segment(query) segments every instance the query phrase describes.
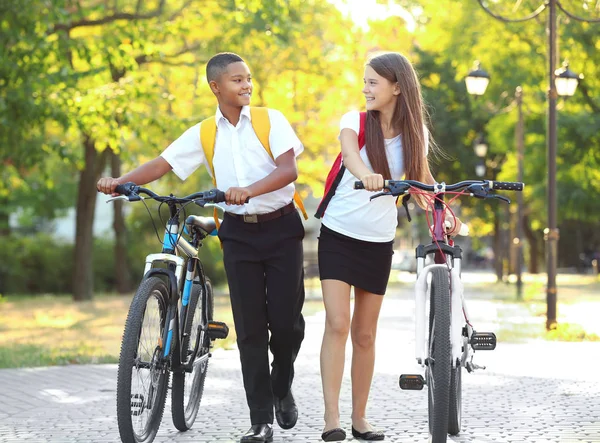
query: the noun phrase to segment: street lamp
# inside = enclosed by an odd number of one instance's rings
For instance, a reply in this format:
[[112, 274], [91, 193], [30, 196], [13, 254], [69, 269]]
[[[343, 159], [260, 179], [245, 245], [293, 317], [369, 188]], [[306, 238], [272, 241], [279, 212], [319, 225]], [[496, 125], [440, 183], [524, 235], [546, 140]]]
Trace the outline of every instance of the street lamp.
[[488, 145], [483, 135], [481, 135], [475, 140], [474, 147], [474, 151], [477, 157], [482, 158], [484, 158], [487, 154], [488, 149]]
[[558, 96], [568, 97], [573, 96], [575, 92], [579, 82], [580, 76], [579, 76], [569, 69], [567, 61], [563, 62], [563, 66], [555, 71], [556, 78], [555, 81]]
[[490, 76], [486, 71], [481, 68], [479, 61], [475, 61], [473, 69], [469, 72], [465, 80], [467, 91], [470, 95], [475, 95], [479, 96], [484, 94], [490, 80]]
[[[486, 6], [489, 2], [482, 0], [477, 0], [481, 7], [491, 16], [504, 22], [522, 22], [538, 17], [547, 7], [549, 11], [547, 24], [548, 46], [548, 113], [547, 138], [548, 190], [547, 195], [548, 205], [548, 227], [545, 231], [547, 264], [547, 320], [546, 325], [547, 329], [555, 329], [557, 316], [556, 308], [557, 300], [557, 288], [556, 284], [557, 266], [557, 259], [559, 232], [557, 226], [556, 164], [557, 150], [557, 120], [556, 103], [558, 95], [556, 78], [563, 73], [555, 73], [557, 49], [556, 37], [557, 33], [557, 8], [561, 9], [567, 16], [573, 19], [586, 22], [600, 22], [600, 18], [596, 19], [585, 19], [567, 11], [558, 0], [543, 0], [539, 7], [527, 16], [518, 18], [508, 18], [494, 12]], [[562, 77], [569, 81], [573, 84], [572, 79]], [[513, 8], [513, 12], [517, 10]]]

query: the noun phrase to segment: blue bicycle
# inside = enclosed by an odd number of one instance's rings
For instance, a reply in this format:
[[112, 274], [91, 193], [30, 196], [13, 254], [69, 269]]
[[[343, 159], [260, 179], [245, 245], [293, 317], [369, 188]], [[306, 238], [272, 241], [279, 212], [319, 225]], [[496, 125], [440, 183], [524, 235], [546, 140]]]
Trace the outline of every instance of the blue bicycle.
[[[227, 324], [213, 321], [214, 303], [211, 283], [205, 274], [197, 252], [204, 239], [217, 231], [213, 217], [187, 216], [184, 227], [180, 227], [180, 216], [188, 205], [211, 206], [225, 200], [224, 193], [216, 189], [179, 198], [172, 196], [160, 196], [148, 189], [128, 183], [116, 187], [116, 192], [122, 195], [109, 200], [141, 201], [150, 198], [168, 206], [170, 214], [165, 230], [162, 252], [146, 256], [144, 275], [131, 304], [124, 330], [118, 367], [117, 390], [117, 417], [120, 436], [123, 443], [151, 443], [156, 436], [163, 415], [170, 374], [173, 373], [172, 386], [172, 417], [175, 427], [181, 431], [189, 430], [197, 417], [214, 340], [226, 338], [228, 334]], [[189, 241], [184, 238], [184, 232], [190, 237]]]

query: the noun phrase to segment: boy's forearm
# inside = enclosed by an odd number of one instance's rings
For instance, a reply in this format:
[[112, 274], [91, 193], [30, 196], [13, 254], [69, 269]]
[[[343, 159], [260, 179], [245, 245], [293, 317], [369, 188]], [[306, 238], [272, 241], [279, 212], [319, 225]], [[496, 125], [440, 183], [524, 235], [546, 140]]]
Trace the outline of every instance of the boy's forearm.
[[298, 176], [297, 166], [295, 165], [279, 165], [271, 174], [249, 186], [248, 187], [254, 197], [272, 192], [282, 188], [295, 181]]
[[171, 165], [162, 157], [158, 157], [148, 162], [143, 164], [126, 174], [118, 178], [118, 182], [121, 184], [129, 182], [132, 182], [138, 185], [144, 185], [160, 178], [172, 169]]

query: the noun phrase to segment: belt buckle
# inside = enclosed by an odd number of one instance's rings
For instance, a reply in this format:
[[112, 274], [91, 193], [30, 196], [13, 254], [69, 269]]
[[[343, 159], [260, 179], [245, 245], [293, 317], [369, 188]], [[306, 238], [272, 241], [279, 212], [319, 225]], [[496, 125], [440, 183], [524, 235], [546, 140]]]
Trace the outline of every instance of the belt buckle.
[[246, 223], [258, 223], [258, 215], [256, 214], [243, 214], [243, 221]]

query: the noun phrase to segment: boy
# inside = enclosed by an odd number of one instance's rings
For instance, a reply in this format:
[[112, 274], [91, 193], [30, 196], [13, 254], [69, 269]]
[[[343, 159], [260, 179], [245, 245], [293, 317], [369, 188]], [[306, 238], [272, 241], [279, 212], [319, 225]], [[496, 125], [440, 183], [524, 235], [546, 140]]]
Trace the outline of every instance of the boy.
[[[218, 102], [215, 120], [198, 124], [189, 129], [158, 157], [119, 178], [101, 178], [97, 186], [102, 193], [113, 193], [118, 183], [132, 182], [142, 185], [158, 179], [172, 169], [181, 179], [185, 179], [203, 163], [212, 172], [203, 150], [200, 134], [201, 124], [216, 124], [217, 130], [212, 166], [218, 189], [227, 189], [225, 214], [218, 233], [223, 246], [224, 264], [228, 280], [245, 390], [251, 418], [251, 427], [240, 442], [272, 442], [273, 405], [279, 426], [287, 430], [296, 424], [298, 413], [291, 389], [294, 372], [293, 365], [304, 336], [304, 320], [301, 313], [304, 297], [302, 241], [304, 230], [300, 217], [292, 202], [297, 175], [296, 156], [302, 152], [303, 146], [284, 116], [278, 111], [268, 110], [271, 127], [269, 138], [272, 158], [260, 142], [252, 125], [249, 104], [252, 91], [251, 73], [242, 58], [232, 53], [220, 53], [211, 58], [207, 66], [207, 80]], [[269, 372], [269, 346], [273, 356], [272, 368]]]

